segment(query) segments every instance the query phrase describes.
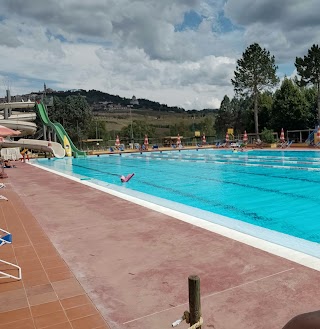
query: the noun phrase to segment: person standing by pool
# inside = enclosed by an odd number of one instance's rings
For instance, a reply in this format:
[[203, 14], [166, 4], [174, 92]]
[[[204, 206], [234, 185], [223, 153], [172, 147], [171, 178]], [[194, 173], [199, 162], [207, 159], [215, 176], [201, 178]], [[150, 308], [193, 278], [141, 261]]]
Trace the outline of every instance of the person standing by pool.
[[148, 146], [149, 144], [148, 140], [148, 136], [146, 135], [145, 134], [144, 142], [145, 150], [148, 150]]

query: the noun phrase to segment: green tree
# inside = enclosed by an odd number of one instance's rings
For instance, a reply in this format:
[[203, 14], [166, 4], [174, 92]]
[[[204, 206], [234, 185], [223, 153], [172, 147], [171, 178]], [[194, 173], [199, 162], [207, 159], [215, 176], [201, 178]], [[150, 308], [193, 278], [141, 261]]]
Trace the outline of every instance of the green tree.
[[110, 133], [106, 130], [106, 122], [98, 119], [99, 118], [95, 118], [95, 120], [92, 120], [90, 125], [88, 126], [87, 133], [87, 137], [90, 139], [104, 139], [102, 140], [107, 141], [112, 138], [111, 137]]
[[227, 130], [227, 128], [233, 128], [234, 126], [234, 113], [232, 105], [230, 99], [227, 95], [225, 95], [221, 103], [219, 110], [218, 110], [215, 122], [215, 126], [216, 130], [220, 136], [224, 136]]
[[308, 51], [308, 54], [303, 57], [305, 58], [296, 57], [295, 65], [298, 73], [301, 77], [300, 84], [302, 86], [306, 86], [311, 84], [315, 86], [317, 91], [317, 120], [320, 125], [320, 50], [319, 46], [314, 44]]
[[248, 96], [252, 96], [254, 103], [254, 114], [255, 132], [258, 139], [259, 135], [259, 123], [258, 119], [259, 99], [259, 95], [262, 90], [275, 86], [279, 80], [276, 75], [277, 66], [275, 64], [275, 60], [274, 56], [271, 56], [269, 51], [261, 48], [259, 44], [255, 43], [247, 48], [243, 54], [241, 59], [238, 60], [236, 70], [234, 73], [234, 79], [231, 80], [237, 95]]
[[120, 132], [121, 137], [124, 138], [124, 137], [128, 139], [128, 141], [131, 141], [131, 131], [133, 135], [133, 139], [136, 141], [143, 140], [145, 135], [147, 134], [149, 138], [150, 138], [154, 137], [155, 133], [155, 128], [147, 123], [146, 121], [139, 120], [135, 120], [132, 122], [132, 126], [131, 128], [131, 124], [122, 128]]
[[183, 122], [181, 121], [173, 125], [170, 125], [170, 135], [175, 136], [178, 134], [182, 135], [180, 136], [185, 136], [189, 134], [190, 132], [190, 128], [193, 129], [191, 128], [195, 125], [191, 125], [190, 127]]
[[200, 130], [201, 134], [205, 134], [208, 136], [214, 136], [215, 134], [214, 124], [214, 120], [212, 116], [206, 116], [200, 123]]
[[62, 102], [58, 97], [54, 97], [53, 103], [53, 107], [48, 107], [48, 112], [50, 120], [58, 122], [62, 124], [72, 140], [79, 142], [81, 138], [82, 139], [87, 137], [91, 121], [93, 117], [92, 112], [87, 102], [84, 97], [80, 96], [76, 96], [67, 96]]
[[281, 128], [288, 129], [305, 129], [308, 125], [310, 114], [307, 107], [307, 102], [304, 95], [303, 91], [291, 80], [286, 78], [282, 83], [280, 88], [275, 92], [273, 104], [272, 109], [271, 122], [272, 126], [276, 131], [280, 131]]
[[308, 111], [309, 115], [309, 121], [307, 125], [307, 127], [313, 127], [315, 123], [316, 121], [317, 123], [317, 89], [314, 87], [310, 88], [304, 87], [300, 89], [306, 100], [306, 110]]
[[244, 132], [245, 129], [248, 133], [249, 132], [254, 130], [254, 123], [252, 113], [253, 110], [252, 97], [234, 97], [231, 101], [231, 105], [233, 110], [234, 116], [234, 128], [235, 134], [240, 134]]
[[272, 114], [273, 96], [271, 92], [267, 91], [265, 91], [259, 95], [259, 119], [260, 125], [261, 127], [265, 127], [270, 129], [273, 128], [271, 122]]

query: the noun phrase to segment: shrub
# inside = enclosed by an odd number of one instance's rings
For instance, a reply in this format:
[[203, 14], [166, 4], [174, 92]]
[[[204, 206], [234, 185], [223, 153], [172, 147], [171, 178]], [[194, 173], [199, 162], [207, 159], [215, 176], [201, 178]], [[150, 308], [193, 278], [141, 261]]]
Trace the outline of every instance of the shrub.
[[273, 130], [269, 130], [265, 128], [264, 128], [262, 132], [261, 133], [261, 140], [266, 143], [275, 143], [275, 139], [273, 134]]

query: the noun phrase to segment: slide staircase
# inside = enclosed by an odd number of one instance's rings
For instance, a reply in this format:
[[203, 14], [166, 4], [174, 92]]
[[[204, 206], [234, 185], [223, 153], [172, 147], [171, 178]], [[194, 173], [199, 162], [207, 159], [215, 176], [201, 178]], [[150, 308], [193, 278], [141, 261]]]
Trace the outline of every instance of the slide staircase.
[[74, 157], [85, 156], [87, 154], [83, 151], [78, 150], [76, 146], [75, 146], [67, 133], [64, 128], [60, 123], [55, 122], [51, 122], [48, 115], [44, 104], [42, 103], [36, 103], [36, 109], [42, 122], [44, 125], [49, 127], [54, 130], [60, 142], [64, 147], [67, 155], [69, 152], [69, 146], [71, 149], [72, 153]]

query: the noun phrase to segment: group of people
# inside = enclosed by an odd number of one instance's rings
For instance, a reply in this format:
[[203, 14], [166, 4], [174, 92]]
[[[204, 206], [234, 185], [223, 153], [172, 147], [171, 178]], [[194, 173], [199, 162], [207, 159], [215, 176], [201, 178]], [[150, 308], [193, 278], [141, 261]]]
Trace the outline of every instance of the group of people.
[[3, 163], [3, 167], [6, 168], [15, 168], [16, 166], [12, 164], [11, 164], [10, 160], [4, 160]]

